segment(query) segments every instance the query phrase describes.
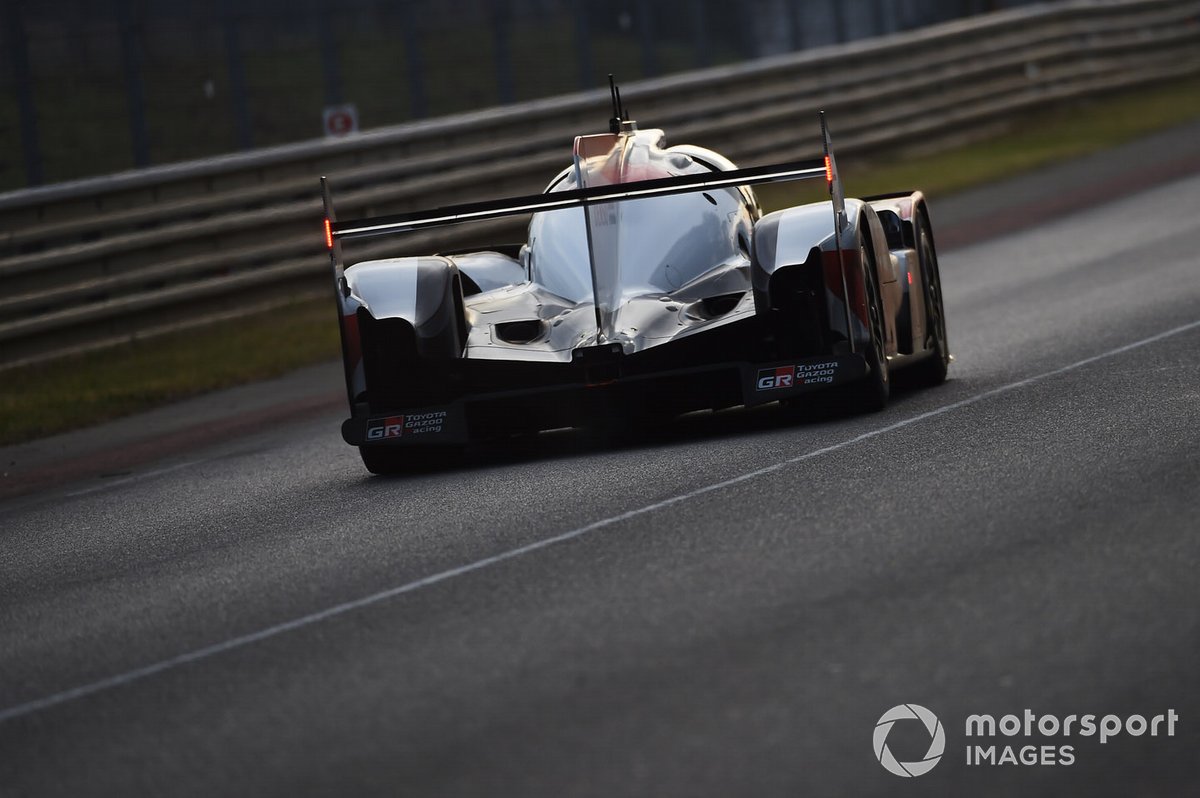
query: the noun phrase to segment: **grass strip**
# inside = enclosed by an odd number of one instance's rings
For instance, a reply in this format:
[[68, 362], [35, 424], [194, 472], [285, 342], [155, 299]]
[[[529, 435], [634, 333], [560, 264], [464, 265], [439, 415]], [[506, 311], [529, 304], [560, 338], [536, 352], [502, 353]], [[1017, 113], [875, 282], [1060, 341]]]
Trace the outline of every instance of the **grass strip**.
[[303, 366], [337, 357], [339, 350], [336, 311], [330, 297], [296, 303], [243, 319], [157, 337], [86, 354], [0, 372], [0, 444], [9, 444], [41, 437], [148, 409], [213, 390], [278, 376]]

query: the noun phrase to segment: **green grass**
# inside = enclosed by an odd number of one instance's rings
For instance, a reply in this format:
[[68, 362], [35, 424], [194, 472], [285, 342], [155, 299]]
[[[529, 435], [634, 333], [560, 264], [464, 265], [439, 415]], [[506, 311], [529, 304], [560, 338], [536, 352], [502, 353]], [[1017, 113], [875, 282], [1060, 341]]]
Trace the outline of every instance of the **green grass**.
[[[121, 416], [208, 391], [278, 375], [298, 367], [338, 356], [337, 327], [328, 299], [301, 303], [245, 320], [137, 343], [90, 355], [0, 373], [0, 444], [14, 443]], [[932, 195], [944, 194], [1025, 171], [1050, 162], [1094, 152], [1200, 116], [1200, 76], [1159, 86], [1034, 113], [1017, 120], [1018, 130], [990, 140], [918, 157], [900, 157], [890, 162], [843, 159], [841, 165], [850, 194], [863, 195], [916, 187]], [[768, 208], [797, 202], [796, 192], [772, 186], [759, 193]]]
[[336, 313], [331, 298], [299, 302], [246, 320], [213, 325], [207, 328], [171, 334], [94, 353], [0, 372], [0, 444], [16, 443], [122, 416], [205, 392], [284, 374], [302, 366], [337, 357], [339, 349]]
[[[1200, 117], [1200, 76], [1156, 86], [1033, 112], [1011, 120], [1013, 130], [991, 139], [915, 157], [894, 157], [890, 159], [838, 159], [847, 193], [858, 197], [917, 187], [930, 196], [947, 194], [1030, 170], [1042, 165], [1103, 150], [1149, 133]], [[777, 208], [793, 203], [821, 198], [821, 189], [814, 188], [806, 195], [783, 183], [763, 187], [758, 193], [765, 208]]]

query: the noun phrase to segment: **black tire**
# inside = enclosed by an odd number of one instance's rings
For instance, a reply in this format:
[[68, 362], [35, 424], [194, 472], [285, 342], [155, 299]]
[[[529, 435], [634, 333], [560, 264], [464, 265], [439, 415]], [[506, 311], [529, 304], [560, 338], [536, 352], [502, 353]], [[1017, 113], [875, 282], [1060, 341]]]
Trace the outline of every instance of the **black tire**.
[[363, 464], [370, 473], [384, 476], [444, 469], [460, 464], [464, 451], [459, 447], [407, 446], [396, 447], [390, 446], [358, 446]]
[[363, 464], [370, 473], [378, 475], [388, 475], [402, 473], [410, 463], [411, 454], [403, 449], [374, 446], [359, 446], [359, 451]]
[[930, 224], [922, 212], [916, 220], [915, 240], [923, 281], [926, 318], [926, 347], [931, 350], [930, 356], [908, 370], [912, 380], [917, 386], [928, 387], [939, 385], [945, 381], [950, 360], [950, 354], [947, 342], [946, 327], [940, 275]]
[[857, 412], [876, 412], [886, 407], [890, 394], [890, 379], [885, 350], [885, 334], [883, 308], [879, 286], [877, 265], [868, 242], [860, 242], [860, 259], [864, 268], [864, 278], [867, 295], [868, 325], [871, 335], [870, 345], [865, 353], [870, 372], [865, 378], [847, 387], [847, 399], [851, 409]]

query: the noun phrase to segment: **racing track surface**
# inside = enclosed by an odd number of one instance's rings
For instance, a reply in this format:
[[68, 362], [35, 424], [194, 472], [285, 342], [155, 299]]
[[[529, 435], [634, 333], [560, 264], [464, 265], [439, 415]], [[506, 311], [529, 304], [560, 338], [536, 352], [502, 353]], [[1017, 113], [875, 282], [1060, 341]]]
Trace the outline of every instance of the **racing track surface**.
[[[861, 418], [790, 420], [771, 409], [688, 417], [651, 441], [605, 448], [571, 435], [544, 435], [511, 455], [489, 450], [470, 468], [392, 479], [369, 478], [338, 437], [336, 413], [175, 456], [121, 480], [62, 487], [0, 506], [0, 795], [747, 795], [1196, 795], [1200, 789], [1200, 489], [1200, 177], [1193, 176], [1013, 235], [941, 253], [954, 362], [945, 387], [898, 394], [886, 412]], [[1051, 739], [1076, 745], [1074, 766], [964, 766], [963, 722], [969, 713], [1020, 714], [1027, 707], [1039, 714], [1180, 714], [1175, 736]], [[901, 780], [875, 763], [871, 733], [884, 710], [907, 701], [931, 708], [946, 725], [946, 757], [927, 776]], [[926, 746], [909, 725], [888, 741], [899, 760], [920, 759]]]

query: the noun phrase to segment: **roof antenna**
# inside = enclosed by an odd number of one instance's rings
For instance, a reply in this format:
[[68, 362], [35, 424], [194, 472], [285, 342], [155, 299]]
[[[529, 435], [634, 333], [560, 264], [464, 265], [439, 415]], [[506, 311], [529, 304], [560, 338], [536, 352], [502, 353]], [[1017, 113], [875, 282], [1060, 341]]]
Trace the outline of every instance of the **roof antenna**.
[[612, 108], [612, 116], [610, 119], [610, 132], [617, 135], [620, 131], [622, 116], [620, 105], [620, 96], [614, 80], [613, 74], [609, 73], [608, 78], [610, 89], [610, 96]]

